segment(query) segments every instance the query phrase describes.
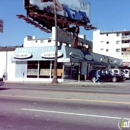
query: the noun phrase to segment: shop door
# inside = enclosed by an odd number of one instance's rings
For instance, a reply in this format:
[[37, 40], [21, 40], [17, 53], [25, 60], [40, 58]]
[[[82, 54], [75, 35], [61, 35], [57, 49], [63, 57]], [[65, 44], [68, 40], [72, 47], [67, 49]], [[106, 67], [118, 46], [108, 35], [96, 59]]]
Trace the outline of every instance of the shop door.
[[64, 66], [64, 79], [77, 80], [78, 78], [78, 66]]

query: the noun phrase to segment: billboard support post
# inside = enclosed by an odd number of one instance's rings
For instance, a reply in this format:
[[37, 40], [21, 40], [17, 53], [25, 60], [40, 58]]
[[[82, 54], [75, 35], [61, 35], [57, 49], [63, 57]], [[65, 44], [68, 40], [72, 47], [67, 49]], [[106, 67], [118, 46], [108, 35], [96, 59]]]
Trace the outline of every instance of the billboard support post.
[[52, 83], [58, 83], [57, 76], [57, 59], [58, 47], [57, 34], [57, 18], [56, 5], [56, 0], [54, 0], [54, 15], [55, 29], [55, 53], [54, 66], [54, 70]]
[[3, 20], [0, 19], [0, 32], [3, 33]]

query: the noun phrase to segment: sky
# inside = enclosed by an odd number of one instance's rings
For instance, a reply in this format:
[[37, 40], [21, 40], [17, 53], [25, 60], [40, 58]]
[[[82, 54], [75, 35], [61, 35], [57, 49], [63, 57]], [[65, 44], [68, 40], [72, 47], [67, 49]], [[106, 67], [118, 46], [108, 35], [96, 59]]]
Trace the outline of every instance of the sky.
[[[21, 14], [26, 15], [26, 11], [24, 8], [23, 4], [23, 0], [0, 0], [0, 20], [1, 18], [4, 22], [4, 29], [3, 33], [0, 33], [0, 46], [18, 46], [23, 44], [23, 42], [24, 38], [28, 35], [32, 36], [36, 36], [38, 38], [46, 38], [51, 37], [51, 34], [40, 30], [41, 29], [37, 28], [30, 24], [28, 24], [23, 20], [16, 17], [17, 14]], [[130, 30], [130, 0], [88, 0], [88, 3], [89, 1], [91, 5], [90, 14], [90, 24], [94, 25], [93, 26], [97, 27], [98, 30], [105, 31], [120, 31], [125, 29], [126, 30]], [[86, 35], [86, 38], [90, 40], [93, 40], [93, 30], [86, 30], [82, 27], [80, 27], [80, 34], [82, 34]]]

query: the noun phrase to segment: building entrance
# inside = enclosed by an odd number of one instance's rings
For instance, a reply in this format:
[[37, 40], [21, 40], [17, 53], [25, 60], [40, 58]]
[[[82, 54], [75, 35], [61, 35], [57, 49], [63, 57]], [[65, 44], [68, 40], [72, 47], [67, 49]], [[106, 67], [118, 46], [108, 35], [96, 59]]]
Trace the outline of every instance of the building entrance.
[[65, 65], [64, 68], [64, 79], [77, 80], [78, 78], [78, 72], [79, 66], [77, 65], [69, 65], [71, 66]]

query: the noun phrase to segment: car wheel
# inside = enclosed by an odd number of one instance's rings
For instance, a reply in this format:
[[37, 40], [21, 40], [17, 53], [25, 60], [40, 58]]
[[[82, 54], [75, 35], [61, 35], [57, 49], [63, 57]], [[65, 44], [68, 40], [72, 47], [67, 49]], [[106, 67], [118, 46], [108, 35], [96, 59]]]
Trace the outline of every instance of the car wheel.
[[112, 80], [112, 82], [117, 82], [117, 78], [115, 77], [113, 77]]
[[95, 82], [96, 81], [96, 77], [92, 77], [92, 82]]
[[125, 79], [127, 78], [123, 77], [123, 81], [127, 80]]

